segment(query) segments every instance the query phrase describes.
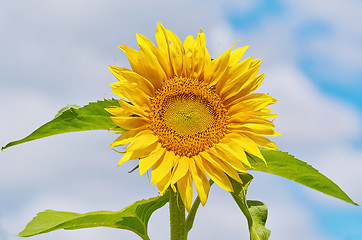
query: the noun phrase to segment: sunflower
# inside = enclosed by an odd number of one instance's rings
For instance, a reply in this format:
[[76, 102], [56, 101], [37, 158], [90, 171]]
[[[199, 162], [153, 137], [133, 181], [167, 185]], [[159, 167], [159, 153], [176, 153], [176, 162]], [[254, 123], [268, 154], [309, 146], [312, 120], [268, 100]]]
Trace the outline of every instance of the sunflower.
[[165, 29], [158, 21], [156, 33], [157, 48], [147, 37], [137, 33], [137, 40], [140, 48], [139, 52], [125, 45], [120, 47], [126, 54], [131, 66], [132, 70], [115, 66], [109, 66], [110, 70], [119, 81], [111, 84], [112, 91], [120, 97], [119, 103], [120, 107], [112, 107], [105, 109], [110, 113], [115, 124], [127, 130], [112, 143], [111, 147], [128, 145], [118, 165], [133, 159], [138, 159], [139, 171], [141, 175], [151, 170], [151, 185], [156, 184], [161, 195], [171, 186], [174, 191], [178, 191], [187, 210], [191, 207], [194, 183], [202, 205], [206, 203], [210, 187], [209, 178], [225, 190], [232, 192], [233, 190], [229, 177], [241, 183], [238, 172], [246, 172], [246, 166], [251, 166], [246, 155], [253, 155], [265, 161], [258, 146], [270, 149], [277, 149], [276, 145], [264, 136], [277, 136], [279, 134], [273, 130], [274, 124], [269, 120], [277, 117], [267, 106], [276, 102], [273, 97], [262, 93], [253, 93], [262, 83], [265, 74], [258, 75], [261, 60], [249, 58], [240, 61], [248, 46], [238, 48], [232, 51], [233, 46], [220, 56], [212, 60], [206, 47], [206, 39], [202, 29], [196, 39], [189, 35], [183, 43], [172, 31]]

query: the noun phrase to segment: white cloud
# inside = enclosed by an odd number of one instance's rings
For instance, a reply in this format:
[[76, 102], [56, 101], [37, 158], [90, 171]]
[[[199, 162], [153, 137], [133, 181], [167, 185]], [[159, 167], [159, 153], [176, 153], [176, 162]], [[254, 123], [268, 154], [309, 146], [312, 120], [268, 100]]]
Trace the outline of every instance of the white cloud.
[[317, 38], [310, 42], [307, 42], [307, 50], [312, 54], [318, 55], [320, 54], [324, 57], [335, 62], [338, 69], [333, 69], [333, 73], [339, 73], [339, 78], [343, 84], [350, 84], [350, 77], [360, 73], [362, 66], [362, 46], [360, 41], [362, 37], [362, 33], [360, 24], [362, 17], [358, 10], [362, 8], [362, 1], [351, 0], [345, 1], [333, 0], [331, 1], [299, 1], [292, 4], [288, 1], [284, 2], [288, 7], [288, 13], [290, 30], [295, 29], [302, 26], [306, 21], [311, 20], [323, 21], [331, 27], [331, 34], [327, 36]]
[[323, 0], [325, 1], [310, 2], [306, 1], [289, 4], [288, 0], [286, 2], [291, 8], [294, 13], [298, 13], [299, 17], [312, 18], [318, 16], [322, 19], [324, 19], [337, 27], [341, 30], [342, 29], [351, 33], [356, 33], [356, 29], [360, 29], [360, 25], [358, 19], [361, 19], [362, 17], [359, 13], [359, 9], [361, 9], [362, 5], [361, 1], [355, 0], [349, 0], [345, 1], [333, 0], [329, 1]]
[[262, 89], [268, 92], [278, 100], [278, 103], [271, 107], [280, 115], [275, 121], [278, 127], [283, 134], [283, 137], [279, 137], [278, 140], [296, 146], [301, 146], [309, 151], [317, 151], [321, 149], [325, 150], [332, 146], [357, 139], [362, 128], [360, 116], [350, 107], [334, 98], [322, 94], [301, 71], [291, 64], [277, 65], [266, 67], [267, 76]]

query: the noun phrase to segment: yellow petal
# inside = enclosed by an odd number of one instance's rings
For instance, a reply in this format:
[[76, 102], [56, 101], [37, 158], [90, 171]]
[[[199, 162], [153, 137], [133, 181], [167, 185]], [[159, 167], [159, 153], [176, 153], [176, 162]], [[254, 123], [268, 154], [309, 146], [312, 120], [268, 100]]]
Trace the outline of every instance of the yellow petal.
[[[210, 186], [210, 184], [204, 173], [200, 170], [198, 166], [196, 166], [195, 161], [196, 160], [190, 159], [190, 168], [192, 176], [193, 179], [195, 184], [198, 195], [203, 206], [205, 205], [208, 197]], [[193, 157], [200, 157], [197, 155]]]
[[178, 159], [178, 160], [173, 171], [171, 183], [173, 185], [183, 177], [186, 175], [189, 169], [189, 163], [190, 159], [187, 157], [183, 156]]
[[127, 151], [133, 151], [137, 149], [141, 149], [145, 148], [150, 145], [158, 141], [158, 137], [150, 130], [144, 130], [136, 135], [136, 136], [127, 148]]
[[[146, 42], [143, 40], [146, 38], [139, 34], [137, 34], [137, 40], [139, 44], [140, 48], [139, 52], [141, 56], [141, 58], [147, 60], [147, 64], [146, 62], [144, 62], [145, 68], [153, 74], [148, 76], [148, 80], [150, 78], [156, 77], [156, 78], [161, 80], [162, 81], [164, 79], [168, 79], [171, 74], [170, 73], [170, 72], [166, 73], [163, 68], [159, 61], [161, 59], [157, 58], [160, 57], [164, 62], [163, 56], [161, 56], [157, 48], [155, 52], [153, 52], [149, 45], [145, 44]], [[168, 59], [168, 56], [165, 58]]]
[[246, 122], [241, 124], [243, 128], [244, 127], [255, 129], [271, 129], [275, 128], [275, 127], [274, 123], [269, 120], [260, 118], [256, 118], [254, 119], [250, 119]]
[[217, 184], [224, 189], [230, 192], [234, 191], [233, 190], [232, 186], [229, 179], [224, 172], [216, 168], [211, 164], [202, 158], [200, 157], [195, 157], [195, 161], [197, 166], [204, 172]]
[[258, 72], [260, 67], [260, 65], [256, 66], [257, 67], [252, 68], [247, 71], [240, 73], [240, 75], [236, 74], [231, 80], [227, 82], [223, 89], [220, 91], [220, 95], [223, 100], [225, 101], [238, 93], [248, 86], [248, 84], [251, 80], [249, 79], [254, 79]]
[[137, 149], [133, 151], [126, 151], [126, 152], [122, 157], [118, 164], [118, 166], [119, 166], [128, 161], [134, 159], [143, 158], [147, 156], [153, 151], [156, 149], [157, 145], [157, 143], [154, 143], [142, 149]]
[[128, 117], [132, 114], [130, 112], [120, 107], [116, 107], [110, 106], [112, 107], [108, 107], [104, 109], [111, 114], [117, 116]]
[[126, 53], [128, 59], [131, 66], [132, 70], [141, 75], [143, 74], [140, 74], [144, 71], [142, 63], [142, 60], [139, 55], [138, 51], [134, 50], [136, 49], [129, 48], [125, 45], [123, 46], [117, 46]]
[[242, 146], [239, 146], [237, 141], [228, 137], [228, 142], [224, 144], [223, 143], [219, 143], [218, 145], [219, 147], [224, 149], [229, 155], [229, 156], [233, 156], [235, 159], [239, 159], [242, 163], [250, 167], [251, 167], [250, 163], [249, 162]]
[[205, 82], [209, 83], [213, 87], [223, 76], [226, 71], [227, 73], [230, 57], [231, 49], [235, 44], [236, 46], [237, 42], [232, 46], [224, 53], [219, 57], [213, 60], [209, 65], [207, 69], [205, 69], [204, 78]]
[[241, 88], [240, 88], [236, 94], [227, 96], [228, 98], [224, 102], [227, 107], [233, 104], [239, 100], [244, 96], [245, 96], [254, 91], [260, 86], [264, 78], [265, 74], [260, 74], [253, 78], [252, 76]]
[[161, 148], [161, 144], [158, 144], [157, 148], [146, 157], [139, 160], [139, 169], [140, 175], [142, 175], [152, 167], [159, 159], [163, 158], [164, 153], [165, 155], [166, 149], [162, 147]]
[[229, 108], [228, 113], [230, 115], [250, 110], [257, 111], [262, 109], [271, 104], [275, 103], [277, 99], [275, 99], [269, 95], [260, 93], [254, 93], [246, 96], [238, 102], [239, 103], [234, 104]]
[[277, 136], [282, 135], [272, 129], [274, 127], [269, 127], [262, 124], [244, 124], [247, 126], [241, 125], [239, 124], [241, 123], [229, 123], [227, 127], [228, 130], [234, 132], [242, 133], [245, 132], [249, 132], [262, 135], [269, 136]]
[[173, 152], [174, 151], [166, 151], [165, 155], [156, 162], [156, 164], [154, 164], [152, 168], [152, 172], [151, 185], [153, 185], [159, 182], [169, 173], [171, 173], [171, 169], [173, 166], [176, 159], [177, 158]]
[[123, 87], [125, 85], [127, 86], [131, 84], [132, 86], [136, 86], [137, 85], [133, 84], [123, 81], [119, 81], [117, 82], [116, 82], [109, 84], [112, 88], [112, 91], [118, 96], [123, 99], [127, 99], [127, 97], [123, 95], [123, 94], [119, 89]]
[[248, 70], [252, 60], [252, 57], [250, 57], [246, 59], [230, 68], [229, 69], [220, 79], [216, 84], [215, 87], [217, 93], [220, 94], [221, 90], [225, 88], [225, 87], [228, 83], [229, 82], [235, 81], [236, 78]]
[[157, 183], [157, 187], [160, 194], [163, 195], [169, 186], [170, 185], [171, 177], [171, 172], [168, 172], [164, 178], [160, 181]]
[[177, 182], [177, 187], [180, 194], [182, 200], [184, 204], [187, 211], [188, 212], [190, 212], [191, 205], [192, 203], [193, 189], [191, 175], [189, 172], [186, 175]]
[[206, 70], [205, 68], [204, 78], [205, 82], [209, 83], [212, 86], [216, 84], [220, 80], [227, 69], [230, 57], [230, 49], [218, 58], [214, 59], [210, 64]]
[[125, 145], [132, 141], [132, 140], [140, 131], [145, 130], [145, 127], [141, 127], [139, 128], [127, 131], [121, 134], [110, 146], [111, 147], [113, 147]]
[[163, 51], [155, 46], [149, 39], [140, 34], [137, 34], [137, 40], [140, 46], [141, 47], [147, 51], [152, 52], [156, 57], [158, 62], [162, 68], [168, 78], [169, 78], [173, 75], [172, 70], [168, 56], [164, 55]]
[[241, 183], [243, 183], [242, 182], [237, 172], [233, 167], [226, 163], [225, 162], [225, 161], [205, 151], [206, 152], [201, 152], [200, 155], [203, 159], [207, 161], [216, 168], [218, 168], [220, 169], [227, 174], [232, 178], [237, 181]]
[[233, 141], [234, 141], [242, 148], [247, 152], [261, 159], [265, 162], [266, 162], [258, 147], [256, 143], [246, 136], [241, 134], [233, 134], [232, 142]]
[[167, 33], [168, 40], [170, 43], [169, 47], [170, 51], [170, 59], [174, 74], [177, 76], [181, 76], [182, 74], [183, 67], [184, 49], [181, 41], [177, 36], [176, 34], [169, 30], [166, 30], [166, 35]]
[[206, 49], [206, 40], [205, 35], [202, 31], [197, 35], [196, 40], [191, 36], [187, 37], [184, 42], [184, 46], [185, 52], [183, 60], [183, 76], [195, 79], [203, 79], [204, 67], [206, 63], [206, 67], [210, 61], [210, 57]]
[[154, 54], [152, 54], [144, 49], [141, 48], [140, 51], [136, 51], [133, 49], [129, 48], [125, 45], [126, 46], [119, 46], [126, 54], [133, 70], [134, 71], [147, 79], [151, 82], [155, 89], [158, 89], [160, 86], [162, 81], [166, 79], [166, 75], [162, 68], [159, 64], [154, 64], [157, 59]]
[[250, 138], [253, 141], [259, 146], [261, 146], [261, 147], [273, 150], [277, 150], [278, 148], [274, 143], [267, 138], [261, 135], [252, 133], [250, 132], [243, 132], [243, 134]]
[[251, 64], [250, 67], [250, 68], [254, 68], [255, 67], [261, 63], [261, 59], [254, 59]]
[[230, 121], [228, 125], [231, 129], [242, 129], [246, 128], [255, 129], [273, 129], [275, 126], [273, 122], [267, 119], [262, 118], [257, 116], [256, 112], [252, 113], [249, 114], [251, 115], [247, 116], [246, 116], [242, 114], [235, 114], [231, 116]]
[[113, 87], [112, 90], [113, 92], [122, 98], [125, 98], [129, 100], [132, 104], [145, 108], [150, 108], [151, 104], [150, 102], [150, 98], [145, 92], [138, 88], [136, 84], [132, 85], [128, 84], [124, 84], [119, 82], [119, 87]]
[[138, 117], [111, 117], [112, 121], [118, 126], [124, 129], [129, 130], [139, 128], [144, 126], [148, 126], [149, 124], [145, 119]]
[[155, 91], [154, 87], [149, 80], [148, 80], [137, 73], [128, 69], [114, 66], [109, 66], [109, 68], [113, 74], [118, 80], [122, 81], [126, 81], [132, 84], [137, 84], [137, 86], [150, 96], [153, 96]]
[[160, 62], [168, 78], [170, 78], [173, 74], [173, 69], [171, 68], [170, 61], [170, 54], [169, 43], [166, 29], [163, 27], [161, 23], [157, 21], [156, 38], [157, 43], [160, 54], [161, 55], [157, 55]]
[[216, 150], [210, 150], [210, 153], [215, 156], [221, 156], [224, 161], [235, 169], [240, 172], [246, 172], [246, 168], [243, 165], [240, 159], [235, 157], [234, 155], [229, 152], [228, 153], [229, 147], [224, 147], [228, 145], [222, 144], [218, 144], [213, 148]]
[[202, 32], [198, 34], [195, 43], [195, 48], [193, 51], [193, 57], [192, 72], [191, 76], [195, 79], [200, 79], [204, 72], [205, 57], [206, 45], [206, 41], [205, 34]]
[[194, 58], [193, 54], [194, 55], [193, 51], [195, 48], [196, 42], [195, 44], [195, 39], [190, 35], [189, 37], [188, 35], [184, 41], [184, 48], [185, 52], [183, 62], [183, 76], [185, 76], [189, 78], [192, 77], [192, 71]]
[[204, 34], [202, 29], [200, 29], [200, 33], [203, 33], [198, 36], [200, 36], [201, 46], [203, 46], [204, 50], [203, 49], [204, 53], [204, 69], [207, 69], [208, 67], [211, 63], [211, 58], [209, 53], [206, 47], [206, 38], [205, 34]]
[[256, 77], [252, 82], [248, 82], [248, 85], [243, 89], [242, 94], [246, 95], [256, 90], [261, 84], [265, 76], [265, 74], [261, 74], [257, 76]]
[[118, 163], [118, 166], [122, 165], [124, 163], [130, 160], [134, 159], [136, 158], [132, 158], [132, 156], [133, 152], [127, 152], [125, 153], [124, 153], [122, 157]]
[[[131, 104], [122, 100], [118, 100], [119, 105], [126, 111], [130, 112], [130, 113], [145, 117], [149, 115], [140, 107], [135, 105], [131, 105]], [[118, 116], [115, 114], [114, 114], [114, 115]]]
[[243, 46], [245, 47], [240, 47], [232, 51], [230, 57], [229, 63], [229, 67], [233, 67], [234, 65], [238, 63], [238, 62], [242, 57], [248, 48], [250, 46]]

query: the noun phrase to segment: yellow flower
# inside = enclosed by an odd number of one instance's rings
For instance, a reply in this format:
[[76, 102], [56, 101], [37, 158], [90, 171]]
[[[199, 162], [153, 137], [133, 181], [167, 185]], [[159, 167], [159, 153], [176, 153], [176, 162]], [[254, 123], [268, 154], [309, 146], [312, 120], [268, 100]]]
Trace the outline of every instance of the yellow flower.
[[119, 165], [133, 159], [139, 159], [139, 170], [141, 175], [151, 168], [151, 185], [156, 184], [161, 195], [171, 186], [176, 192], [176, 185], [187, 211], [191, 210], [193, 181], [202, 204], [206, 203], [210, 187], [208, 177], [227, 191], [233, 192], [228, 176], [241, 183], [238, 172], [246, 172], [245, 166], [250, 166], [246, 154], [251, 154], [265, 161], [259, 150], [258, 146], [276, 150], [277, 146], [264, 136], [279, 135], [273, 130], [274, 126], [270, 119], [277, 117], [267, 106], [277, 101], [270, 96], [262, 93], [253, 93], [262, 83], [265, 74], [258, 75], [261, 60], [250, 57], [242, 61], [239, 61], [248, 47], [240, 47], [233, 51], [228, 50], [218, 58], [212, 60], [206, 48], [206, 39], [202, 29], [195, 39], [191, 36], [187, 37], [183, 44], [175, 34], [158, 23], [156, 33], [157, 48], [147, 37], [137, 34], [140, 51], [125, 46], [119, 46], [127, 55], [132, 69], [110, 66], [110, 70], [119, 81], [111, 84], [113, 92], [124, 100], [119, 100], [120, 107], [107, 108], [106, 110], [113, 115], [112, 120], [120, 127], [127, 130], [111, 144], [111, 147], [128, 145]]

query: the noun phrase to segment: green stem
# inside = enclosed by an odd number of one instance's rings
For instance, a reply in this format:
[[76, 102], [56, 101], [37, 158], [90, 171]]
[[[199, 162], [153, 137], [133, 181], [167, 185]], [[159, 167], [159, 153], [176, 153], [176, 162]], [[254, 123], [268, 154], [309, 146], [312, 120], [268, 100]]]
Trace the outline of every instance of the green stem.
[[187, 240], [187, 236], [185, 220], [185, 208], [180, 196], [178, 192], [175, 193], [171, 188], [169, 189], [170, 195], [169, 207], [170, 211], [170, 224], [171, 236], [171, 240]]

